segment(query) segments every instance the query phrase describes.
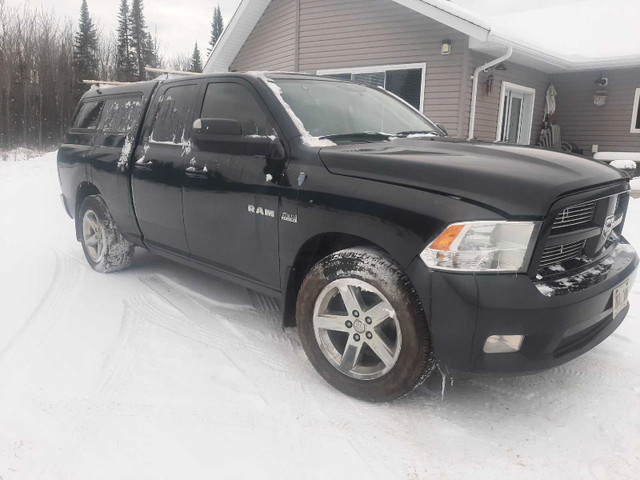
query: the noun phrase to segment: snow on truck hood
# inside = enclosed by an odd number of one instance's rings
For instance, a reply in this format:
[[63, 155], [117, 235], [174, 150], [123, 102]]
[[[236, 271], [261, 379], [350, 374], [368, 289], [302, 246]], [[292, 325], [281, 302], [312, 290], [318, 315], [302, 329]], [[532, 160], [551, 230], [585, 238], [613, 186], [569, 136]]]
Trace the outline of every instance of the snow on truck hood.
[[509, 216], [543, 217], [557, 198], [563, 194], [613, 182], [624, 182], [626, 178], [621, 172], [595, 161], [581, 157], [535, 148], [507, 145], [460, 141], [449, 139], [434, 138], [430, 139], [397, 139], [392, 142], [383, 142], [367, 144], [353, 144], [321, 149], [320, 155], [327, 169], [332, 173], [409, 186], [467, 199], [499, 210]]

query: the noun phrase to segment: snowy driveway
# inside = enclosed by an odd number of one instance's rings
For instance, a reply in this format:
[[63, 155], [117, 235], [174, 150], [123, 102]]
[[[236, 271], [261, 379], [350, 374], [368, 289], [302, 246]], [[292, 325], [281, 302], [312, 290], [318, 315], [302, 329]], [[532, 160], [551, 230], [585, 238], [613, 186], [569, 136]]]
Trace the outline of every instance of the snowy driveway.
[[[283, 331], [271, 304], [248, 290], [171, 263], [138, 249], [130, 271], [103, 276], [90, 270], [74, 237], [73, 226], [60, 205], [54, 154], [26, 162], [0, 162], [0, 479], [167, 479], [290, 478], [301, 479], [364, 478], [395, 479], [448, 478], [589, 479], [640, 478], [640, 287], [631, 293], [632, 311], [618, 331], [593, 351], [560, 368], [524, 378], [458, 378], [441, 401], [437, 378], [405, 399], [389, 404], [373, 405], [350, 399], [327, 386], [307, 362], [294, 330]], [[632, 200], [626, 236], [640, 247], [640, 200]]]

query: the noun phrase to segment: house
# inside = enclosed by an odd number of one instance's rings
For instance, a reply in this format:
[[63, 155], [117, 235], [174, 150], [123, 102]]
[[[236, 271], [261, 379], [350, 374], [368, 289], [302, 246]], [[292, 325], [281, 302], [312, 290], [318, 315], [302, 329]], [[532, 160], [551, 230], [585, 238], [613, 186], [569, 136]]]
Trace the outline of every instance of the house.
[[510, 33], [466, 9], [445, 0], [243, 0], [208, 60], [204, 72], [267, 70], [296, 71], [336, 76], [387, 88], [421, 110], [434, 121], [443, 125], [451, 136], [537, 145], [543, 127], [546, 91], [552, 83], [558, 92], [553, 123], [560, 125], [563, 140], [574, 143], [588, 153], [600, 151], [640, 152], [640, 54], [591, 58], [557, 54]]

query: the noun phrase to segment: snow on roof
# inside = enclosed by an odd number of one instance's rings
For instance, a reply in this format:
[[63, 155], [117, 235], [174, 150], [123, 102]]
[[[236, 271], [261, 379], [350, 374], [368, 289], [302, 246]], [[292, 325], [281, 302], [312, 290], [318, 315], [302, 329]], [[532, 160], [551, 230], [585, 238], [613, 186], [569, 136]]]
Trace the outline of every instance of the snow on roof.
[[[497, 0], [488, 7], [486, 0], [442, 0], [391, 0], [468, 35], [470, 48], [490, 54], [502, 54], [505, 46], [513, 46], [515, 51], [511, 60], [549, 72], [633, 66], [640, 66], [640, 37], [637, 33], [637, 22], [640, 17], [640, 1], [636, 0], [539, 0], [532, 2], [509, 0]], [[271, 1], [269, 0], [242, 0], [235, 14], [212, 53], [205, 66], [205, 73], [226, 71]]]
[[[612, 0], [605, 2], [598, 0], [555, 0], [544, 6], [537, 2], [516, 11], [494, 12], [485, 15], [486, 21], [491, 24], [491, 35], [513, 44], [527, 47], [549, 57], [552, 64], [555, 59], [567, 69], [582, 69], [612, 66], [640, 65], [640, 35], [638, 35], [637, 24], [640, 17], [640, 2], [636, 0]], [[484, 8], [475, 0], [454, 0], [461, 4], [467, 5], [471, 8]]]

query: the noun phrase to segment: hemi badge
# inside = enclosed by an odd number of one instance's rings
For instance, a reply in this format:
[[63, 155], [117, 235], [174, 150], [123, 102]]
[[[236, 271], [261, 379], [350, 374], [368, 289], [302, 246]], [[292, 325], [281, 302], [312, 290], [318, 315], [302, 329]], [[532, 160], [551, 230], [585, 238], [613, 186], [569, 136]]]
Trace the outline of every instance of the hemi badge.
[[290, 214], [285, 212], [284, 211], [281, 217], [282, 220], [285, 221], [293, 223], [297, 223], [298, 219], [297, 220], [297, 215]]

